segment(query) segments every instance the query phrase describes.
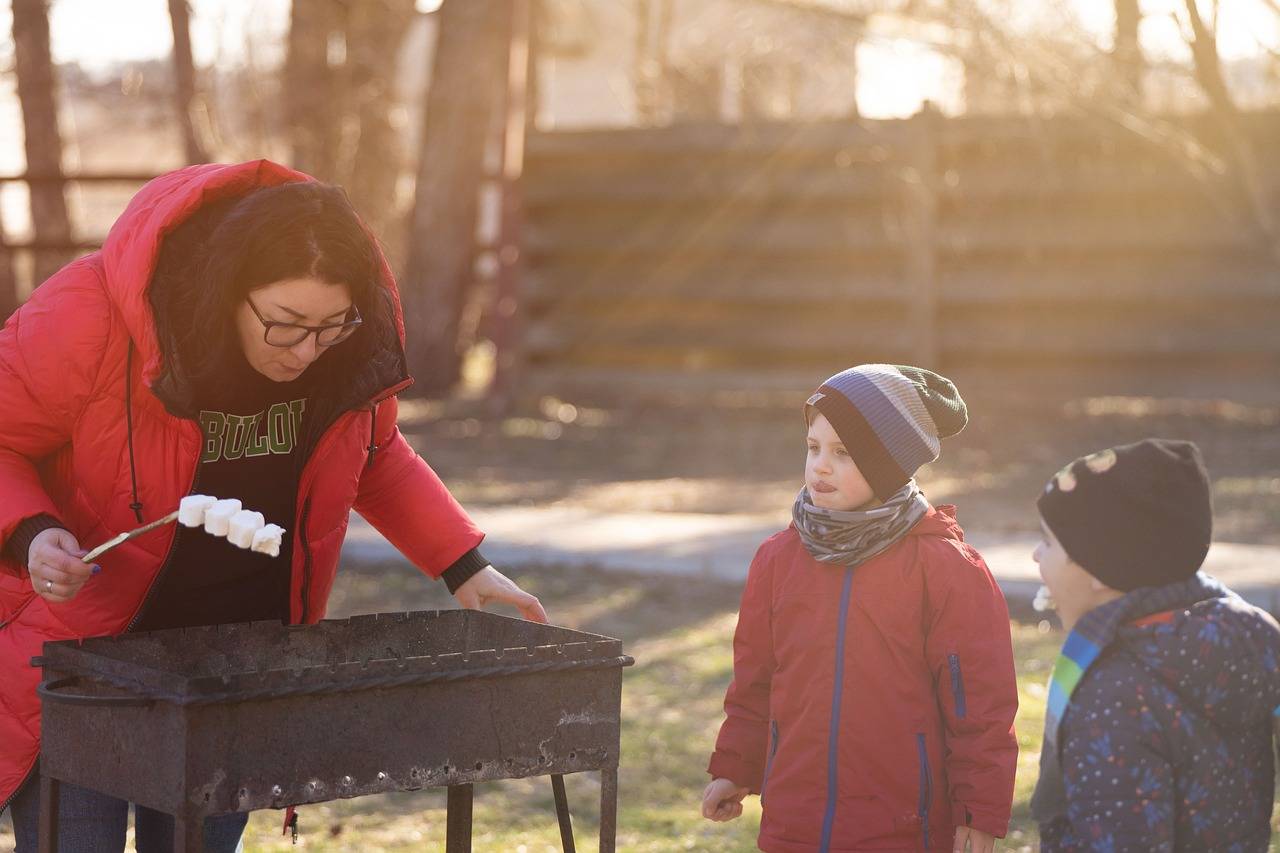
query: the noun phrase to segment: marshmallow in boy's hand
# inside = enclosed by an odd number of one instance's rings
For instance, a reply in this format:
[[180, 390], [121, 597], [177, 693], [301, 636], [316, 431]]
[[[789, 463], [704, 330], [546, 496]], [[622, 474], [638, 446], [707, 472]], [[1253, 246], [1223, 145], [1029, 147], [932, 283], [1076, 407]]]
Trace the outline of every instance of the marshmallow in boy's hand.
[[186, 527], [199, 527], [204, 524], [206, 511], [217, 501], [216, 497], [205, 495], [189, 495], [182, 498], [180, 502], [178, 521]]
[[243, 508], [239, 499], [222, 499], [209, 506], [205, 513], [204, 528], [207, 533], [217, 536], [226, 536], [229, 532], [230, 519]]
[[253, 551], [266, 554], [273, 557], [279, 557], [284, 528], [274, 524], [267, 524], [254, 532], [251, 547]]
[[229, 521], [228, 541], [237, 547], [247, 550], [252, 545], [255, 534], [265, 525], [265, 519], [262, 513], [249, 510], [240, 510], [231, 517]]

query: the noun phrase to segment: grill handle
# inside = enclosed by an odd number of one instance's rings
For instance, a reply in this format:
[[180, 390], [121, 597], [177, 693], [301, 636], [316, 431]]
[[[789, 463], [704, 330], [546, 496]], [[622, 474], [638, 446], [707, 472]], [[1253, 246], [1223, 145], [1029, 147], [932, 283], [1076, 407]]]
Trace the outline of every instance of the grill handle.
[[152, 705], [155, 700], [139, 696], [98, 696], [74, 693], [58, 692], [61, 688], [71, 686], [80, 680], [81, 676], [69, 676], [39, 683], [36, 692], [43, 701], [85, 706], [128, 707], [143, 707]]

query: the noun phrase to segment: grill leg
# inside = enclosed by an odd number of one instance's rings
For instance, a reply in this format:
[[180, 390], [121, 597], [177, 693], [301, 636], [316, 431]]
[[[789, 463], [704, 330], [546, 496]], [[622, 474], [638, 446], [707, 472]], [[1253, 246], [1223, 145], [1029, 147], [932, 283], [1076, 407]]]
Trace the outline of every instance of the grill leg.
[[204, 819], [200, 816], [195, 817], [175, 815], [174, 824], [174, 843], [173, 850], [177, 853], [203, 853]]
[[471, 853], [473, 788], [471, 784], [449, 786], [447, 790], [447, 822], [446, 853]]
[[563, 853], [576, 853], [570, 812], [569, 812], [563, 774], [552, 774], [551, 778], [562, 844]]
[[60, 802], [60, 781], [47, 775], [41, 775], [38, 828], [38, 853], [57, 853], [58, 847], [59, 812]]
[[617, 802], [617, 767], [601, 769], [600, 841], [599, 846], [600, 853], [615, 853], [616, 837]]

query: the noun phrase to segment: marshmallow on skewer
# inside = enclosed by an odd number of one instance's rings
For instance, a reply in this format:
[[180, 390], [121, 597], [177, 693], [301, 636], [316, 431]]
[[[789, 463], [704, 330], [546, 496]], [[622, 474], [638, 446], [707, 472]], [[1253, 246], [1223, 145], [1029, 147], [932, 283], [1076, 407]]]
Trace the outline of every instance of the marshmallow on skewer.
[[206, 510], [218, 501], [216, 497], [205, 495], [188, 495], [181, 499], [179, 509], [178, 521], [186, 527], [201, 527], [204, 523]]
[[224, 499], [217, 501], [208, 508], [205, 513], [204, 528], [207, 533], [217, 536], [226, 536], [229, 532], [230, 519], [243, 508], [239, 499]]
[[251, 545], [251, 549], [255, 552], [263, 553], [273, 557], [279, 556], [282, 539], [285, 529], [275, 524], [266, 524], [254, 533]]
[[241, 510], [233, 515], [229, 521], [228, 541], [237, 547], [247, 549], [251, 547], [255, 533], [265, 525], [265, 519], [262, 513], [249, 510]]

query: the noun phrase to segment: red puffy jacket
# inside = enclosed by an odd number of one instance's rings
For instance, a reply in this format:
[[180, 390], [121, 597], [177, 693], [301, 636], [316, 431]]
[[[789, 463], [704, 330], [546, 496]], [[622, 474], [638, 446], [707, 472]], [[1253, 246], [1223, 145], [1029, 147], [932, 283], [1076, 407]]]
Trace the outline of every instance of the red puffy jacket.
[[[265, 160], [235, 165], [197, 165], [158, 178], [142, 188], [113, 227], [102, 250], [70, 264], [39, 287], [0, 332], [0, 542], [6, 541], [22, 520], [45, 512], [61, 520], [86, 548], [137, 525], [132, 503], [124, 383], [130, 382], [138, 496], [149, 520], [174, 510], [193, 482], [203, 442], [198, 423], [170, 415], [149, 389], [164, 360], [146, 293], [162, 237], [203, 205], [308, 177]], [[409, 384], [405, 377], [338, 417], [317, 443], [300, 477], [292, 562], [291, 615], [294, 622], [315, 622], [324, 615], [351, 509], [355, 508], [428, 575], [436, 576], [481, 542], [482, 534], [396, 428], [396, 393]], [[155, 580], [174, 539], [173, 525], [114, 549], [99, 560], [102, 568], [69, 603], [51, 603], [35, 595], [23, 565], [0, 559], [0, 810], [34, 767], [39, 748], [40, 706], [35, 691], [40, 672], [28, 663], [46, 641], [125, 632]], [[384, 283], [393, 296], [402, 346], [404, 329], [394, 282], [384, 261]], [[132, 376], [125, 377], [130, 340], [134, 349]]]
[[1003, 837], [1010, 816], [1017, 752], [1012, 726], [1018, 702], [1005, 599], [978, 553], [964, 542], [951, 506], [932, 509], [908, 534], [885, 551], [853, 569], [814, 561], [793, 527], [771, 537], [758, 549], [745, 587], [734, 642], [734, 676], [725, 700], [726, 715], [708, 771], [760, 794], [764, 810], [758, 846], [768, 852], [951, 850], [956, 825], [966, 825]]

